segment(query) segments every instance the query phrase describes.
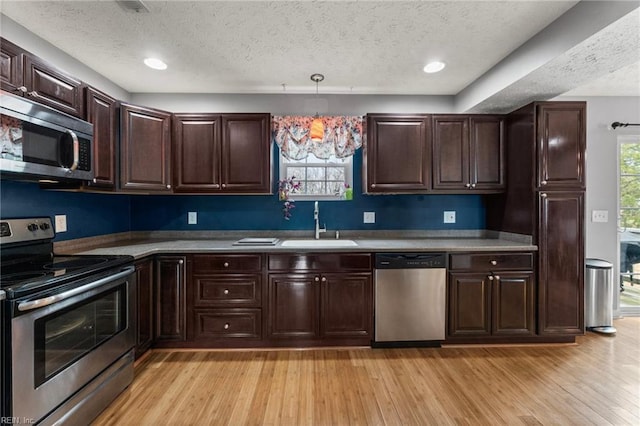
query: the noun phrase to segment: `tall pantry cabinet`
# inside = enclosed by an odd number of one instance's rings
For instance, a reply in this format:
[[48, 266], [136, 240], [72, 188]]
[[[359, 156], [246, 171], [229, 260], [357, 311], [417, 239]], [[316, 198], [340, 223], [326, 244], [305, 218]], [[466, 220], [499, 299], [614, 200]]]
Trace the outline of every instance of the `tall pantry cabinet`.
[[537, 334], [541, 336], [570, 336], [584, 333], [584, 218], [586, 126], [585, 122], [586, 102], [535, 102], [509, 114], [506, 123], [507, 191], [503, 194], [492, 196], [487, 200], [487, 228], [496, 230], [531, 235], [539, 250], [537, 266], [538, 288]]

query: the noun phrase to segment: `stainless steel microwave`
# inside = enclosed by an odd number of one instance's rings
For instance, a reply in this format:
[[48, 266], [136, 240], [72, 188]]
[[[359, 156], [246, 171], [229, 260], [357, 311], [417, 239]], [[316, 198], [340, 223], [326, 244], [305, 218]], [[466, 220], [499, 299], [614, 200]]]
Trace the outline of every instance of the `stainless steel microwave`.
[[92, 168], [93, 144], [93, 125], [87, 122], [51, 108], [5, 92], [0, 92], [0, 112], [1, 116], [0, 139], [0, 173], [5, 177], [23, 180], [37, 180], [42, 182], [73, 181], [93, 180], [94, 174]]

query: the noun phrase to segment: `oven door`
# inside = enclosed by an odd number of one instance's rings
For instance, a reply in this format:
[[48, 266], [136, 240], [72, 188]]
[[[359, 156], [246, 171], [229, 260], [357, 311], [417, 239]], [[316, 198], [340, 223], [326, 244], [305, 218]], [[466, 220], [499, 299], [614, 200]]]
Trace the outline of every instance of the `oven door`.
[[14, 303], [11, 324], [11, 398], [12, 416], [20, 418], [41, 419], [92, 380], [135, 345], [135, 278], [133, 266], [104, 277], [79, 283], [76, 287], [48, 297], [24, 300]]

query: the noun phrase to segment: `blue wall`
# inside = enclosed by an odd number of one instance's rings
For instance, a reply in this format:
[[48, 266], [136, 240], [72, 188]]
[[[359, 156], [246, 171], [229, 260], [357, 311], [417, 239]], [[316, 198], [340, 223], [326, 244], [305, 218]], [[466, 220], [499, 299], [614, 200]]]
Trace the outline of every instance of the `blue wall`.
[[[214, 196], [170, 195], [162, 196], [140, 195], [122, 195], [45, 191], [36, 184], [1, 180], [0, 190], [0, 218], [17, 217], [67, 215], [68, 232], [57, 235], [57, 241], [134, 230], [313, 230], [313, 201], [298, 201], [289, 221], [283, 219], [282, 204], [276, 197], [274, 184], [274, 195], [256, 196]], [[350, 201], [320, 201], [320, 221], [330, 230], [373, 230], [382, 229], [395, 230], [416, 229], [485, 229], [485, 212], [482, 195], [362, 195], [361, 173], [362, 151], [358, 150], [354, 159], [354, 199]], [[442, 224], [444, 210], [455, 210], [457, 214], [457, 224]], [[363, 214], [366, 210], [376, 212], [376, 224], [362, 224]], [[187, 215], [189, 211], [198, 212], [198, 225], [187, 225]]]
[[0, 185], [0, 217], [4, 219], [26, 217], [49, 216], [53, 222], [55, 215], [67, 215], [67, 232], [58, 234], [55, 240], [59, 241], [112, 233], [123, 232], [131, 230], [130, 217], [130, 196], [122, 195], [108, 195], [84, 193], [40, 190], [38, 183], [30, 183], [1, 180]]

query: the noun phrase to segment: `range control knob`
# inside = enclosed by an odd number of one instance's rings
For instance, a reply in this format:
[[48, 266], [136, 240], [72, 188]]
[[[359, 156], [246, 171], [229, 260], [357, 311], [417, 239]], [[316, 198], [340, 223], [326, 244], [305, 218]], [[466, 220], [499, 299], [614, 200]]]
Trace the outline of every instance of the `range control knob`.
[[44, 231], [48, 230], [50, 227], [51, 226], [47, 223], [41, 223], [39, 226], [40, 229]]
[[35, 223], [31, 223], [27, 225], [27, 229], [32, 232], [34, 232], [38, 230], [38, 225]]

